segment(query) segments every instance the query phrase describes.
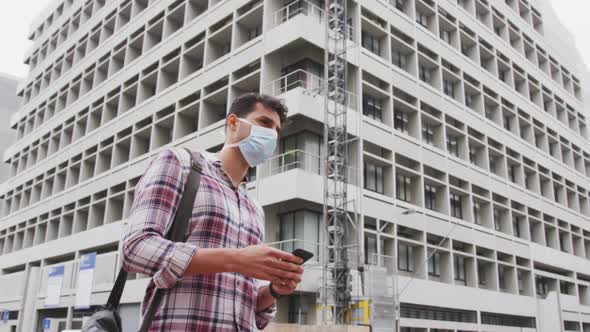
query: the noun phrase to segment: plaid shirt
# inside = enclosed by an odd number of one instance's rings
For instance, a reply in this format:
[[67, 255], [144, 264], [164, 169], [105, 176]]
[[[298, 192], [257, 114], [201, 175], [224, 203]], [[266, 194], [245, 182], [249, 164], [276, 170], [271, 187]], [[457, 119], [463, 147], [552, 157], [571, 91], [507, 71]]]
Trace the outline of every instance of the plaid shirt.
[[172, 224], [189, 172], [189, 154], [183, 149], [171, 148], [163, 151], [153, 160], [136, 186], [135, 197], [129, 216], [129, 227], [123, 242], [123, 266], [126, 270], [152, 276], [142, 303], [142, 313], [146, 310], [156, 287], [165, 289], [160, 306], [154, 317], [149, 331], [254, 331], [254, 322], [258, 329], [263, 329], [276, 314], [276, 304], [262, 311], [256, 311], [256, 303], [259, 281], [233, 272], [184, 276], [191, 259], [200, 248], [237, 248], [263, 243], [264, 231], [264, 211], [256, 201], [248, 196], [244, 181], [235, 187], [221, 167], [221, 163], [214, 154], [206, 152], [193, 152], [193, 159], [202, 166], [201, 184], [196, 196], [191, 219], [186, 231], [186, 243], [175, 243], [165, 239], [164, 234]]

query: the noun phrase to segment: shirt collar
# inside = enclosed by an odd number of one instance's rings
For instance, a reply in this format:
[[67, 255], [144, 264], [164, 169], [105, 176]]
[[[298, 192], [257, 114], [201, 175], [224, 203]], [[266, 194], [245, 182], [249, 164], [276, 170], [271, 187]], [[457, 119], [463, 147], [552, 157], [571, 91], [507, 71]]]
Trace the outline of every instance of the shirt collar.
[[[231, 180], [224, 170], [223, 170], [221, 161], [219, 158], [217, 153], [209, 153], [210, 157], [211, 155], [211, 160], [212, 164], [216, 167], [219, 173], [223, 178], [227, 180], [230, 185], [233, 186], [233, 184]], [[250, 177], [248, 173], [246, 173], [246, 174], [238, 186], [244, 185], [250, 181]]]

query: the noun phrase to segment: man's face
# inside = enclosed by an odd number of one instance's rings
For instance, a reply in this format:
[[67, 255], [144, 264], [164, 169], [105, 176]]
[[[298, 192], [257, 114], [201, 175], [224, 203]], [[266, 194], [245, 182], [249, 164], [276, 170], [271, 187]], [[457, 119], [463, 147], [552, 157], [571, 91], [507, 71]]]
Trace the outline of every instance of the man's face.
[[[261, 103], [257, 103], [254, 110], [244, 117], [244, 118], [254, 125], [276, 130], [278, 138], [281, 128], [280, 117], [278, 113], [269, 108], [264, 107]], [[230, 144], [239, 142], [250, 135], [251, 127], [249, 124], [239, 121], [236, 115], [232, 114], [227, 118], [227, 129], [226, 129], [228, 140], [226, 143]]]

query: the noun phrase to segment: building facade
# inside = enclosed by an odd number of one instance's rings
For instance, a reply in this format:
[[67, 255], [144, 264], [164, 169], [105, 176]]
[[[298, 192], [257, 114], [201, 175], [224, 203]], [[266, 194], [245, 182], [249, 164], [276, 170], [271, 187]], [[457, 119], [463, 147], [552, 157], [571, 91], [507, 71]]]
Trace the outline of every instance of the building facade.
[[[395, 270], [395, 276], [383, 292], [399, 294], [401, 332], [465, 331], [590, 331], [590, 149], [584, 97], [588, 95], [586, 71], [573, 46], [573, 38], [560, 25], [546, 0], [350, 0], [348, 6], [350, 47], [348, 51], [348, 130], [355, 139], [349, 147], [350, 187], [359, 217], [355, 235], [366, 271]], [[280, 299], [276, 323], [317, 324], [317, 295], [321, 285], [322, 235], [324, 98], [318, 93], [324, 72], [324, 2], [317, 0], [60, 0], [51, 5], [31, 28], [32, 49], [24, 56], [31, 72], [17, 90], [23, 104], [10, 120], [17, 141], [3, 154], [11, 175], [0, 189], [0, 310], [6, 313], [0, 331], [40, 331], [45, 320], [52, 331], [79, 327], [92, 310], [77, 308], [76, 301], [81, 256], [96, 253], [90, 300], [91, 309], [105, 302], [118, 269], [119, 244], [138, 180], [153, 155], [172, 145], [217, 151], [221, 146], [225, 113], [233, 98], [249, 90], [283, 97], [289, 109], [290, 124], [282, 133], [274, 158], [252, 171], [251, 193], [258, 198], [266, 211], [266, 241], [287, 250], [303, 245], [321, 257], [310, 265], [296, 294]], [[126, 328], [136, 327], [147, 276], [131, 274], [121, 308]], [[369, 296], [369, 309], [361, 309], [361, 322], [371, 324], [376, 315]], [[62, 276], [56, 285], [55, 271]]]

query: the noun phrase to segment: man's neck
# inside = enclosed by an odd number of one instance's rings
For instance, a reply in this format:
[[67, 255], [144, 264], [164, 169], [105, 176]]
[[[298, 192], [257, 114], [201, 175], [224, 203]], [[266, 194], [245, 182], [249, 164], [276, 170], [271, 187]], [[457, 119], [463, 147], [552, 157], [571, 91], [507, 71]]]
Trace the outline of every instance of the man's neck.
[[218, 156], [222, 166], [223, 171], [228, 175], [234, 185], [236, 186], [241, 183], [245, 176], [248, 170], [249, 166], [247, 162], [240, 152], [238, 148], [232, 148], [224, 148], [219, 152]]

